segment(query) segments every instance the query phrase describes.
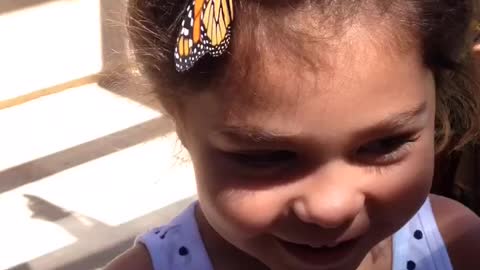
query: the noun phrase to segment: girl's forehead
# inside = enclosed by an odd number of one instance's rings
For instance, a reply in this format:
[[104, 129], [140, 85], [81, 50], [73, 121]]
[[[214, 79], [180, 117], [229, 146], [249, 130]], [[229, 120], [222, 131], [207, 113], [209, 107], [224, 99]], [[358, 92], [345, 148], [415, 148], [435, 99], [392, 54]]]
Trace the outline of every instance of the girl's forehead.
[[408, 49], [398, 46], [391, 45], [388, 35], [375, 35], [376, 29], [359, 26], [346, 31], [343, 37], [329, 42], [316, 42], [303, 46], [302, 51], [303, 55], [281, 50], [275, 46], [257, 51], [257, 61], [242, 63], [242, 59], [234, 60], [231, 68], [234, 75], [227, 76], [226, 80], [214, 91], [227, 111], [243, 111], [247, 108], [251, 111], [275, 112], [282, 110], [289, 112], [295, 111], [300, 105], [313, 100], [327, 103], [331, 103], [338, 97], [343, 96], [347, 97], [348, 93], [363, 94], [368, 98], [374, 98], [369, 90], [381, 87], [386, 91], [391, 91], [391, 84], [399, 79], [397, 85], [419, 83], [415, 79], [419, 74], [411, 74], [415, 68], [423, 70], [422, 56], [419, 48], [413, 46]]
[[[185, 106], [191, 111], [188, 115], [196, 130], [217, 134], [225, 130], [261, 130], [281, 134], [307, 134], [324, 142], [333, 142], [347, 137], [376, 123], [380, 123], [390, 116], [401, 115], [413, 111], [429, 112], [422, 116], [432, 115], [434, 111], [434, 84], [430, 71], [423, 65], [419, 51], [414, 49], [396, 56], [388, 49], [367, 50], [371, 45], [367, 39], [357, 39], [354, 46], [347, 46], [335, 52], [339, 56], [330, 61], [331, 65], [322, 69], [314, 70], [305, 67], [301, 68], [291, 65], [277, 65], [267, 66], [264, 74], [248, 74], [254, 77], [256, 84], [239, 83], [225, 86], [217, 91], [207, 92], [194, 99], [190, 106]], [[424, 111], [417, 108], [426, 108]]]
[[226, 66], [224, 77], [217, 78], [219, 83], [212, 85], [211, 91], [205, 91], [193, 98], [187, 106], [189, 122], [199, 132], [213, 134], [231, 127], [235, 130], [246, 129], [262, 130], [281, 134], [304, 133], [311, 137], [320, 138], [324, 142], [333, 142], [341, 137], [346, 138], [372, 124], [382, 122], [388, 115], [400, 115], [425, 105], [430, 116], [434, 110], [434, 85], [431, 73], [424, 65], [420, 46], [403, 46], [408, 43], [396, 44], [396, 36], [387, 31], [389, 27], [371, 24], [358, 24], [344, 30], [343, 35], [327, 40], [299, 43], [295, 49], [272, 42], [259, 46], [246, 42], [248, 35], [240, 31], [234, 32], [236, 40], [233, 45], [230, 64]]

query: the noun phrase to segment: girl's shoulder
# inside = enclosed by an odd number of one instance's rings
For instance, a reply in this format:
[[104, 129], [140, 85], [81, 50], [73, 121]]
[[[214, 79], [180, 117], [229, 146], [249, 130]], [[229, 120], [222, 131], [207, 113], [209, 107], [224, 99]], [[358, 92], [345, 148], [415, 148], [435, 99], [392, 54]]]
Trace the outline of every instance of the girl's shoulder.
[[171, 221], [166, 225], [150, 229], [137, 237], [133, 247], [112, 261], [104, 270], [155, 270], [180, 269], [185, 270], [194, 269], [211, 270], [212, 268], [201, 237], [195, 217], [196, 201], [185, 209]]
[[152, 262], [148, 251], [146, 247], [141, 243], [137, 243], [132, 247], [116, 258], [105, 267], [104, 270], [153, 270]]
[[431, 195], [430, 200], [437, 225], [447, 248], [449, 255], [451, 261], [454, 269], [459, 270], [463, 270], [480, 269], [480, 257], [478, 256], [480, 249], [480, 219], [477, 215], [461, 204], [453, 200], [441, 196]]

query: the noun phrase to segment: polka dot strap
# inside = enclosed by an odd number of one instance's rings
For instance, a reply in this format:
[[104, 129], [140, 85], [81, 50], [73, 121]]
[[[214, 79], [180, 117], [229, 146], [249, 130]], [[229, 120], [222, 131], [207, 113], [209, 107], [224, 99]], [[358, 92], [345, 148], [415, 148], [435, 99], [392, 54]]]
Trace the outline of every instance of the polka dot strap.
[[435, 221], [429, 200], [427, 199], [419, 211], [413, 216], [411, 220], [400, 229], [393, 237], [393, 270], [453, 270], [446, 248]]
[[194, 215], [195, 208], [196, 204], [192, 204], [191, 206], [169, 224], [169, 225], [153, 229], [137, 238], [137, 242], [144, 244], [149, 252], [153, 265], [153, 270], [213, 270], [212, 266], [202, 241]]
[[425, 241], [426, 241], [432, 257], [432, 260], [435, 265], [435, 269], [440, 270], [454, 270], [450, 260], [446, 247], [435, 220], [431, 205], [428, 199], [424, 206], [418, 213], [420, 222], [424, 229]]

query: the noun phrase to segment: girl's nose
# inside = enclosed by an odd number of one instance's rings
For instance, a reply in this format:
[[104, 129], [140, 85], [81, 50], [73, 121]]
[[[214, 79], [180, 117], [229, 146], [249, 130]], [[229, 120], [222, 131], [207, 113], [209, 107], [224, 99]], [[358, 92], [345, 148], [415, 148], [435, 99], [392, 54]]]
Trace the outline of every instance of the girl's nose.
[[362, 192], [348, 181], [338, 180], [340, 181], [321, 179], [316, 179], [305, 184], [301, 189], [301, 191], [294, 200], [292, 205], [293, 211], [302, 222], [315, 224], [321, 227], [330, 229], [339, 227], [353, 221], [357, 215], [361, 213], [365, 206], [365, 197]]

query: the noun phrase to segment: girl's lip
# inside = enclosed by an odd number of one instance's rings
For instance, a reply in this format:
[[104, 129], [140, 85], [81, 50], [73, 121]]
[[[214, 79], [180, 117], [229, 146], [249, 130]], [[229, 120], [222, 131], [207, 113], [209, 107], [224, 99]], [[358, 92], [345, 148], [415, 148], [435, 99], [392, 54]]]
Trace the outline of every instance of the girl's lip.
[[333, 242], [317, 243], [312, 242], [312, 243], [303, 242], [289, 241], [280, 239], [280, 241], [286, 242], [292, 244], [300, 245], [305, 246], [309, 246], [313, 248], [325, 248], [327, 247], [332, 248], [341, 245], [342, 243], [351, 241], [351, 239], [349, 239], [338, 241]]
[[358, 245], [360, 238], [356, 238], [338, 243], [322, 244], [299, 244], [278, 239], [278, 241], [285, 252], [303, 266], [333, 266], [342, 264], [349, 259]]
[[312, 242], [306, 241], [302, 241], [290, 240], [283, 237], [278, 236], [274, 236], [278, 241], [287, 243], [300, 245], [313, 247], [314, 248], [331, 247], [335, 247], [342, 244], [343, 243], [357, 240], [361, 238], [362, 238], [363, 234], [359, 234], [355, 236], [352, 234], [349, 235], [351, 236], [345, 235], [344, 236], [332, 241], [310, 241]]

